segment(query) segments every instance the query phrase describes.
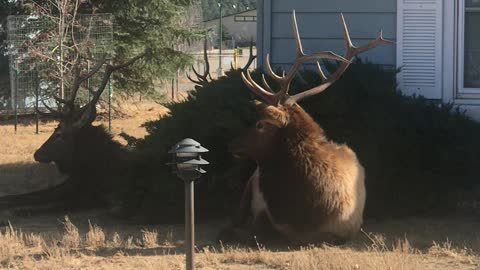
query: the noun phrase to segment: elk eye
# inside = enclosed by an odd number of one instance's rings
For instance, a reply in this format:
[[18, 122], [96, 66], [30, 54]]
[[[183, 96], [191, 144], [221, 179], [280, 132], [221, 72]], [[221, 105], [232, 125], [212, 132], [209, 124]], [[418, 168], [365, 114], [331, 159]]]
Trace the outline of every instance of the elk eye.
[[264, 128], [264, 123], [260, 121], [256, 123], [256, 129], [259, 130], [263, 130]]

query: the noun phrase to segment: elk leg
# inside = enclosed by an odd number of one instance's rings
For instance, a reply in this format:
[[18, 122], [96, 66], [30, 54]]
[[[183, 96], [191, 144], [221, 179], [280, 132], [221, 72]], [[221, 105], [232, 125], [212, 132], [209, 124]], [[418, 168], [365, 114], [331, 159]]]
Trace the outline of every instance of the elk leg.
[[78, 205], [92, 201], [90, 196], [85, 197], [80, 187], [79, 183], [73, 180], [66, 180], [66, 181], [54, 187], [47, 189], [25, 194], [13, 195], [5, 196], [0, 198], [0, 209], [7, 209], [13, 211], [20, 209], [21, 210], [32, 209], [30, 210], [39, 209], [55, 209], [55, 207], [59, 207], [64, 208], [73, 205]]
[[251, 229], [251, 233], [254, 237], [255, 241], [255, 245], [261, 244], [264, 245], [284, 245], [289, 243], [288, 238], [275, 228], [266, 212], [261, 212], [263, 213], [259, 214], [253, 223]]
[[53, 200], [58, 199], [65, 196], [68, 190], [70, 189], [68, 181], [66, 181], [54, 187], [42, 190], [24, 194], [11, 195], [5, 196], [0, 198], [0, 208], [6, 207], [19, 206], [29, 204], [41, 203]]
[[[258, 185], [259, 177], [258, 167], [248, 181], [241, 199], [239, 215], [230, 226], [220, 232], [218, 240], [241, 243], [251, 245], [256, 245], [260, 242], [267, 243], [277, 242], [278, 239], [282, 239], [281, 234], [276, 231], [272, 225], [270, 220], [266, 212], [269, 209], [263, 209], [255, 207], [259, 209], [254, 210], [254, 189], [255, 185]], [[263, 198], [259, 198], [259, 200], [263, 200]]]
[[294, 244], [298, 246], [302, 246], [310, 244], [326, 244], [330, 245], [337, 246], [345, 244], [347, 240], [336, 235], [332, 233], [326, 232], [317, 233], [307, 234], [300, 238], [302, 239], [291, 240], [292, 244]]
[[250, 177], [245, 187], [240, 200], [239, 209], [236, 215], [233, 219], [230, 225], [225, 228], [221, 230], [217, 237], [217, 241], [228, 242], [238, 242], [239, 239], [244, 239], [248, 237], [248, 230], [244, 227], [248, 227], [252, 222], [253, 217], [251, 213], [252, 187], [253, 177]]
[[288, 240], [280, 233], [274, 228], [265, 212], [261, 212], [255, 219], [250, 219], [250, 222], [239, 227], [230, 227], [223, 231], [220, 235], [220, 240], [225, 243], [233, 242], [246, 245], [255, 247], [259, 245], [280, 245], [288, 243]]
[[338, 245], [342, 245], [346, 243], [347, 239], [339, 236], [331, 232], [323, 232], [319, 231], [313, 232], [311, 231], [309, 232], [293, 230], [290, 226], [289, 228], [285, 227], [285, 228], [282, 232], [282, 234], [287, 241], [288, 241], [291, 246], [296, 247], [308, 245], [313, 244], [327, 244], [336, 246]]
[[241, 198], [239, 207], [239, 211], [236, 218], [235, 218], [233, 222], [233, 226], [241, 226], [241, 225], [246, 223], [248, 219], [251, 215], [251, 211], [252, 191], [252, 186], [253, 178], [250, 178], [247, 182], [246, 186], [244, 190]]

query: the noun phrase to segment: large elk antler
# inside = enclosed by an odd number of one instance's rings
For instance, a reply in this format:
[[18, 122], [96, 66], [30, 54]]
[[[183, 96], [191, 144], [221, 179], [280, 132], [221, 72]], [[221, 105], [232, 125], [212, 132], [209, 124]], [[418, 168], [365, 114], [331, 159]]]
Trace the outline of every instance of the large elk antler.
[[[294, 104], [304, 98], [315, 95], [322, 92], [340, 78], [342, 74], [346, 71], [354, 57], [361, 53], [376, 47], [382, 44], [388, 44], [394, 42], [384, 39], [381, 31], [375, 40], [362, 47], [355, 47], [351, 40], [343, 14], [341, 14], [341, 19], [344, 32], [346, 47], [346, 56], [342, 57], [332, 52], [322, 52], [310, 55], [304, 53], [298, 29], [295, 11], [293, 11], [293, 29], [296, 42], [297, 51], [297, 55], [293, 66], [287, 74], [284, 72], [282, 76], [277, 75], [272, 69], [270, 62], [270, 58], [268, 53], [266, 59], [266, 67], [269, 74], [280, 86], [280, 90], [275, 94], [266, 81], [264, 75], [262, 75], [262, 81], [267, 91], [254, 81], [248, 71], [242, 73], [242, 78], [244, 82], [252, 91], [270, 105], [289, 104]], [[288, 96], [289, 87], [291, 82], [299, 69], [305, 62], [320, 59], [330, 59], [340, 61], [341, 63], [338, 69], [328, 78], [322, 70], [320, 65], [317, 60], [317, 66], [319, 74], [322, 79], [322, 84], [305, 91], [292, 96]]]
[[242, 71], [247, 71], [250, 66], [256, 58], [257, 56], [258, 55], [253, 55], [253, 39], [250, 43], [249, 50], [249, 59], [248, 59], [246, 64], [242, 69]]
[[[51, 115], [57, 118], [64, 119], [71, 118], [75, 115], [80, 115], [80, 118], [76, 119], [74, 126], [82, 127], [87, 121], [92, 121], [95, 117], [95, 106], [98, 102], [110, 78], [111, 74], [115, 71], [128, 66], [140, 59], [150, 52], [148, 49], [142, 53], [121, 64], [117, 65], [106, 64], [107, 60], [106, 55], [101, 56], [94, 67], [88, 72], [84, 74], [81, 74], [81, 62], [80, 57], [77, 58], [72, 69], [73, 75], [73, 81], [70, 93], [67, 98], [63, 98], [53, 95], [53, 97], [58, 103], [62, 105], [60, 110], [56, 110], [50, 107], [42, 100], [43, 105], [51, 112], [48, 113], [42, 112], [37, 109], [39, 114], [46, 115]], [[105, 67], [104, 73], [101, 81], [96, 90], [89, 88], [88, 90], [91, 95], [90, 101], [82, 107], [77, 109], [75, 107], [75, 100], [82, 83], [84, 82], [96, 74], [104, 65]]]
[[[245, 64], [243, 68], [240, 68], [240, 69], [242, 72], [248, 70], [250, 66], [256, 58], [258, 56], [254, 55], [253, 54], [253, 40], [251, 40], [249, 47], [249, 57], [246, 64]], [[231, 69], [234, 70], [234, 68], [231, 62]]]
[[195, 74], [197, 78], [197, 80], [191, 78], [189, 74], [186, 75], [189, 80], [194, 83], [201, 86], [209, 83], [209, 80], [212, 81], [212, 78], [210, 74], [210, 66], [207, 53], [207, 40], [205, 37], [204, 42], [204, 52], [203, 56], [204, 56], [205, 67], [204, 74], [200, 74], [195, 68], [192, 64], [192, 70]]

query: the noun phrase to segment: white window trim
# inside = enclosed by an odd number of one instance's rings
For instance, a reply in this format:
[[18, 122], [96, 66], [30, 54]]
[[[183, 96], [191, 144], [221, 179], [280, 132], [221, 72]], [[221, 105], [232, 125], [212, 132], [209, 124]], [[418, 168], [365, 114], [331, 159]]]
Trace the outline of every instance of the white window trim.
[[447, 103], [455, 101], [456, 95], [456, 85], [455, 81], [456, 69], [456, 32], [456, 13], [455, 9], [456, 9], [455, 1], [443, 1], [444, 8], [443, 9], [443, 42], [442, 46], [443, 52], [442, 66], [443, 72], [442, 76], [443, 78], [442, 94], [443, 98], [443, 102]]
[[452, 103], [462, 109], [466, 109], [469, 116], [473, 119], [480, 122], [480, 93], [476, 94], [459, 94], [458, 89], [458, 52], [458, 29], [459, 1], [445, 0], [443, 2], [444, 8], [443, 35], [443, 67], [442, 65], [443, 73], [443, 102], [448, 103]]
[[465, 24], [465, 0], [459, 0], [458, 11], [458, 22], [456, 30], [458, 36], [457, 45], [458, 51], [457, 62], [458, 60], [457, 67], [457, 89], [459, 97], [462, 96], [480, 95], [480, 88], [468, 88], [464, 87], [464, 61], [465, 57], [464, 46]]

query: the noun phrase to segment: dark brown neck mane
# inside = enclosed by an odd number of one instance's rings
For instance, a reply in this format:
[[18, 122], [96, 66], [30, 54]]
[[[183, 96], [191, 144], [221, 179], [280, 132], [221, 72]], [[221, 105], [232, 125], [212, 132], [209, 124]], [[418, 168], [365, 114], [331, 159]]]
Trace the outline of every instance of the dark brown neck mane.
[[324, 131], [313, 119], [308, 113], [303, 110], [300, 106], [295, 104], [283, 107], [282, 108], [289, 116], [289, 121], [286, 127], [280, 130], [278, 135], [272, 144], [278, 146], [269, 153], [269, 155], [256, 161], [261, 165], [271, 164], [276, 167], [280, 167], [279, 164], [283, 164], [284, 161], [288, 160], [288, 162], [281, 167], [286, 169], [291, 168], [294, 163], [303, 163], [302, 153], [298, 153], [299, 145], [310, 145], [311, 147], [315, 147], [315, 145], [322, 144], [328, 141]]
[[291, 143], [299, 143], [303, 141], [312, 140], [317, 142], [320, 141], [327, 141], [324, 131], [313, 119], [313, 118], [298, 105], [295, 104], [291, 106], [285, 106], [285, 108], [290, 117], [290, 121], [285, 129], [285, 135]]
[[[311, 209], [307, 207], [313, 199], [312, 190], [315, 189], [314, 185], [315, 180], [311, 179], [310, 171], [315, 168], [305, 165], [315, 163], [316, 158], [315, 153], [318, 146], [328, 142], [323, 130], [300, 106], [296, 105], [283, 107], [290, 117], [289, 123], [276, 137], [275, 145], [279, 146], [271, 152], [269, 156], [261, 160], [257, 160], [260, 172], [260, 182], [261, 188], [265, 193], [264, 195], [270, 203], [269, 207], [274, 215], [285, 220], [278, 220], [279, 223], [289, 220], [296, 220], [293, 226], [300, 230], [308, 228], [311, 216], [309, 212], [305, 212], [301, 209]], [[329, 214], [323, 213], [324, 217]]]

